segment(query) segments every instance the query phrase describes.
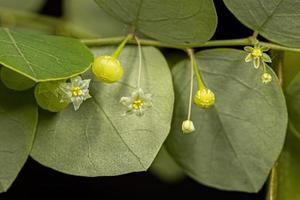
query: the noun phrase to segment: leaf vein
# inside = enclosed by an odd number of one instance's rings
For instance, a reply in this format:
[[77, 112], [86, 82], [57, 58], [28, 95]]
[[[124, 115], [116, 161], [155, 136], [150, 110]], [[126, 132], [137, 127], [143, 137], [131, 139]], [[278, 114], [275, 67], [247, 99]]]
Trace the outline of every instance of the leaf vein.
[[7, 34], [16, 50], [17, 50], [18, 54], [22, 57], [28, 67], [33, 74], [35, 77], [36, 75], [36, 74], [32, 67], [31, 63], [27, 59], [17, 44], [16, 41], [12, 35], [9, 29], [8, 28], [4, 28], [5, 33]]
[[119, 131], [112, 121], [111, 121], [109, 117], [99, 102], [95, 99], [93, 100], [95, 101], [93, 101], [97, 107], [101, 110], [108, 122], [109, 122], [111, 126], [115, 131], [123, 143], [126, 147], [136, 158], [142, 167], [142, 168], [146, 170], [147, 169], [142, 162], [140, 157], [133, 151], [125, 141], [123, 137], [121, 135]]

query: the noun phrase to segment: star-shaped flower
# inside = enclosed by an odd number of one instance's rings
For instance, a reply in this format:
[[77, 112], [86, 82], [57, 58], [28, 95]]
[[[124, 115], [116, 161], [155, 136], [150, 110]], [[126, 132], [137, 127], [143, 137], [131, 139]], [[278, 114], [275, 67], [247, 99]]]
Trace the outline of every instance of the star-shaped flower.
[[135, 114], [138, 116], [142, 116], [144, 115], [144, 111], [149, 108], [152, 107], [152, 94], [149, 93], [145, 94], [141, 88], [137, 89], [138, 90], [133, 91], [130, 97], [123, 97], [120, 99], [120, 103], [125, 106], [127, 107], [127, 112], [126, 110], [125, 114]]
[[260, 67], [261, 64], [265, 64], [265, 62], [271, 63], [272, 61], [269, 55], [263, 52], [265, 52], [269, 50], [269, 48], [261, 45], [258, 42], [254, 44], [254, 47], [248, 46], [244, 47], [244, 50], [249, 53], [248, 54], [245, 59], [245, 62], [250, 62], [252, 61], [254, 66], [256, 69]]
[[90, 79], [82, 80], [83, 79], [79, 76], [73, 78], [71, 78], [69, 83], [61, 83], [59, 87], [61, 96], [62, 96], [61, 100], [62, 102], [65, 101], [72, 102], [74, 107], [75, 111], [79, 109], [80, 105], [87, 99], [91, 98], [90, 94], [89, 93], [89, 89]]

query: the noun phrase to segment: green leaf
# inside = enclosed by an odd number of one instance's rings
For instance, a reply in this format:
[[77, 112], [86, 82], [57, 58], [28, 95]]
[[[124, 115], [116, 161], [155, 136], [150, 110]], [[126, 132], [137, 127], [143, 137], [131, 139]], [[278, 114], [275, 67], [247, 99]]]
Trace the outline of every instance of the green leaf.
[[270, 40], [281, 44], [293, 47], [300, 47], [300, 28], [299, 24], [300, 18], [300, 2], [293, 0], [251, 0], [247, 1], [235, 0], [224, 0], [225, 4], [230, 11], [245, 25], [251, 29], [258, 31], [261, 35]]
[[70, 22], [75, 25], [79, 26], [89, 32], [96, 37], [108, 37], [124, 35], [125, 30], [124, 28], [124, 24], [116, 20], [116, 19], [109, 15], [96, 5], [95, 1], [89, 0], [90, 1], [74, 0], [70, 1], [65, 1], [65, 18]]
[[9, 69], [5, 67], [2, 67], [1, 70], [0, 74], [1, 80], [5, 86], [13, 90], [21, 91], [29, 89], [33, 87], [36, 83], [30, 79], [20, 74]]
[[133, 27], [142, 33], [152, 38], [171, 43], [182, 44], [189, 43], [200, 43], [205, 42], [211, 38], [216, 29], [217, 21], [217, 17], [214, 5], [212, 0], [163, 0], [165, 1], [157, 0], [133, 0], [129, 1], [107, 0], [95, 0], [101, 8], [102, 8], [107, 12], [132, 28]]
[[[176, 99], [171, 133], [167, 140], [167, 150], [171, 155], [191, 177], [203, 184], [221, 189], [251, 192], [259, 191], [266, 179], [283, 146], [287, 122], [287, 114], [285, 102], [282, 92], [274, 73], [268, 68], [269, 72], [273, 77], [273, 81], [268, 84], [263, 84], [260, 79], [263, 69], [255, 70], [252, 63], [245, 63], [244, 59], [247, 55], [244, 51], [229, 49], [216, 49], [199, 52], [195, 55], [205, 83], [216, 94], [216, 103], [211, 109], [202, 109], [193, 104], [191, 118], [194, 123], [196, 131], [188, 135], [182, 134], [181, 127], [182, 122], [186, 119], [188, 110], [189, 82], [189, 76], [190, 65], [185, 61], [178, 64], [173, 69]], [[194, 95], [197, 90], [194, 86]]]
[[0, 28], [0, 63], [6, 67], [27, 77], [37, 82], [64, 79], [85, 72], [89, 67], [93, 59], [92, 55], [88, 48], [81, 43], [76, 39], [32, 33], [14, 31], [6, 28]]
[[164, 146], [162, 146], [157, 156], [153, 162], [149, 170], [151, 173], [155, 175], [163, 181], [171, 183], [182, 180], [185, 176], [184, 172], [183, 171], [173, 159], [166, 150]]
[[13, 92], [4, 87], [1, 83], [0, 85], [0, 156], [0, 192], [5, 192], [10, 187], [12, 183], [16, 178], [19, 172], [23, 166], [30, 152], [34, 137], [36, 127], [37, 123], [37, 106], [33, 102], [32, 94], [23, 92]]
[[[135, 88], [137, 83], [138, 67], [137, 47], [129, 46], [124, 49], [120, 56], [120, 61], [124, 69], [124, 75], [122, 80], [114, 84], [106, 84], [96, 80], [91, 81], [90, 93], [93, 97], [85, 102], [76, 113], [71, 106], [57, 114], [41, 113], [37, 134], [31, 156], [44, 165], [65, 173], [86, 176], [105, 176], [122, 174], [137, 171], [144, 171], [148, 168], [156, 156], [162, 144], [169, 133], [172, 115], [174, 99], [171, 76], [167, 63], [161, 53], [156, 49], [152, 47], [142, 47], [143, 58], [142, 79], [141, 86], [145, 92], [153, 94], [153, 107], [147, 111], [143, 117], [138, 117], [134, 115], [130, 115], [122, 116], [127, 109], [118, 102], [122, 96], [129, 96]], [[94, 50], [96, 55], [103, 55], [112, 54], [115, 48], [100, 48]], [[85, 78], [93, 78], [90, 74]]]

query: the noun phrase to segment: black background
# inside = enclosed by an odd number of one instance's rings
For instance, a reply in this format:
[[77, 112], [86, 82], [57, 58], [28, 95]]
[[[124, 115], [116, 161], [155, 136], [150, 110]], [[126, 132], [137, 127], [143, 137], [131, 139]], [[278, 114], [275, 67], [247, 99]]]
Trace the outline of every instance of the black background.
[[[265, 191], [264, 187], [258, 194], [251, 194], [236, 192], [232, 192], [222, 191], [203, 186], [189, 178], [184, 179], [183, 181], [171, 184], [164, 183], [154, 176], [149, 173], [144, 172], [138, 173], [134, 173], [113, 177], [105, 177], [91, 178], [79, 177], [63, 174], [50, 169], [43, 166], [29, 158], [12, 187], [5, 193], [0, 195], [0, 200], [19, 199], [25, 200], [38, 199], [54, 199], [67, 198], [92, 199], [122, 199], [158, 199], [162, 198], [175, 199], [187, 199], [210, 200], [262, 200], [265, 196]], [[253, 32], [238, 22], [226, 8], [221, 0], [215, 0], [215, 3], [218, 15], [218, 29], [213, 39], [223, 39], [247, 37]], [[63, 2], [58, 0], [54, 1], [48, 0], [40, 11], [40, 13], [59, 17], [63, 17]]]

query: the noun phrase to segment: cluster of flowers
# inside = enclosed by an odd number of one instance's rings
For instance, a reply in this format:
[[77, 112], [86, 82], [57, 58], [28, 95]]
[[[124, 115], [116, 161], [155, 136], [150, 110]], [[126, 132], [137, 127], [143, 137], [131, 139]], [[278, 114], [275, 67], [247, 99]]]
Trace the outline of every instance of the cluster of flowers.
[[[35, 94], [37, 98], [36, 98], [40, 106], [48, 110], [55, 112], [59, 111], [65, 108], [69, 103], [73, 103], [74, 110], [77, 111], [80, 107], [82, 103], [91, 97], [89, 90], [89, 86], [91, 81], [92, 80], [88, 79], [83, 80], [80, 75], [72, 78], [68, 81], [61, 81], [56, 84], [49, 85], [48, 83], [43, 83], [45, 87], [39, 87]], [[96, 78], [101, 81], [107, 83], [114, 83], [118, 81], [122, 78], [123, 74], [123, 68], [118, 58], [127, 41], [134, 36], [130, 35], [124, 39], [124, 40], [118, 47], [114, 53], [110, 56], [107, 55], [96, 57], [92, 65], [92, 71]], [[130, 96], [126, 97], [121, 97], [120, 103], [126, 107], [124, 114], [135, 114], [138, 116], [143, 116], [146, 109], [152, 107], [152, 95], [145, 93], [140, 86], [141, 73], [142, 63], [141, 46], [137, 38], [135, 37], [138, 44], [139, 54], [139, 59], [140, 61], [139, 66], [138, 83], [136, 89], [132, 92]], [[54, 102], [49, 102], [51, 97], [52, 101], [58, 100], [54, 106], [50, 105]], [[41, 100], [41, 94], [43, 98], [49, 100]], [[43, 91], [47, 91], [47, 94], [43, 93]]]
[[[43, 96], [48, 100], [38, 101], [38, 102], [42, 108], [46, 101], [46, 108], [48, 105], [48, 110], [56, 112], [65, 108], [69, 103], [73, 103], [75, 111], [79, 109], [81, 104], [88, 99], [92, 97], [89, 92], [90, 79], [83, 80], [80, 75], [76, 77], [72, 78], [67, 82], [65, 81], [58, 82], [58, 84], [47, 85], [43, 88], [51, 88], [46, 90], [41, 87], [37, 87], [36, 95], [42, 95], [44, 90], [47, 91], [51, 90], [53, 94], [52, 96], [48, 94]], [[191, 68], [190, 79], [190, 90], [187, 120], [183, 121], [182, 126], [182, 132], [185, 134], [195, 131], [195, 129], [192, 119], [191, 121], [192, 100], [196, 106], [207, 109], [214, 105], [215, 101], [215, 96], [213, 92], [205, 86], [201, 76], [192, 49], [188, 49], [188, 53], [190, 57]], [[97, 79], [107, 83], [114, 83], [120, 80], [123, 75], [123, 69], [118, 58], [127, 41], [133, 37], [132, 35], [128, 35], [111, 56], [107, 55], [96, 57], [92, 65], [92, 70]], [[144, 116], [144, 111], [152, 107], [152, 94], [145, 93], [141, 87], [142, 55], [141, 45], [137, 37], [134, 37], [138, 45], [138, 50], [139, 66], [136, 89], [128, 97], [121, 97], [120, 103], [126, 107], [124, 114], [134, 114], [137, 116]], [[271, 63], [271, 58], [265, 52], [269, 50], [269, 49], [263, 46], [257, 41], [253, 46], [255, 47], [247, 46], [243, 49], [248, 53], [245, 59], [245, 62], [253, 62], [254, 68], [258, 69], [261, 65], [264, 71], [261, 77], [262, 83], [270, 83], [273, 77], [267, 72], [267, 63]], [[193, 91], [194, 73], [197, 80], [198, 88], [194, 96], [193, 95]], [[51, 107], [51, 102], [49, 103], [53, 97], [59, 100], [59, 106]], [[57, 89], [53, 93], [53, 86]]]
[[[182, 125], [182, 129], [183, 133], [190, 133], [196, 130], [195, 129], [192, 119], [191, 121], [191, 106], [193, 87], [193, 78], [194, 80], [193, 72], [195, 72], [198, 83], [198, 90], [194, 96], [194, 104], [202, 108], [208, 108], [215, 104], [215, 96], [213, 92], [205, 86], [201, 78], [200, 73], [198, 70], [197, 63], [193, 56], [193, 52], [190, 52], [191, 68], [191, 84], [190, 93], [189, 108], [188, 113], [187, 120], [183, 121]], [[261, 81], [266, 84], [272, 81], [272, 76], [267, 71], [267, 63], [271, 63], [272, 61], [269, 55], [265, 53], [269, 48], [261, 45], [257, 40], [253, 47], [249, 46], [244, 47], [244, 50], [248, 53], [245, 58], [245, 62], [253, 62], [254, 69], [258, 69], [261, 65], [263, 68], [263, 73], [261, 76]]]
[[263, 73], [261, 76], [261, 78], [262, 82], [266, 84], [272, 81], [272, 77], [267, 71], [267, 67], [266, 69], [267, 63], [271, 63], [272, 61], [269, 55], [263, 52], [265, 52], [269, 50], [269, 48], [268, 47], [262, 46], [258, 41], [255, 42], [254, 47], [248, 46], [244, 47], [244, 49], [248, 54], [245, 58], [245, 62], [253, 62], [253, 65], [255, 69], [259, 69], [261, 65], [263, 68]]

